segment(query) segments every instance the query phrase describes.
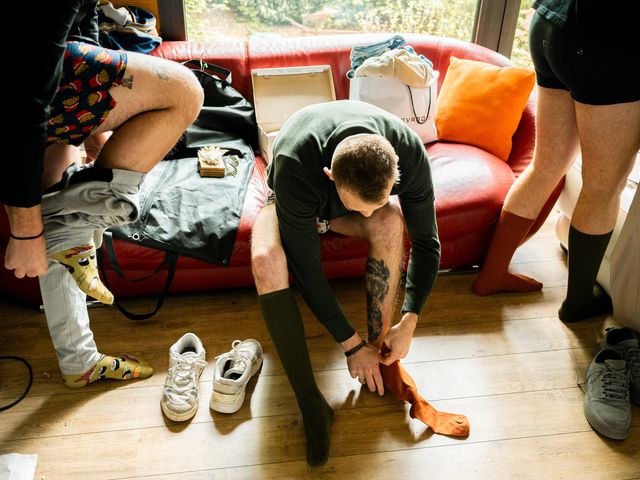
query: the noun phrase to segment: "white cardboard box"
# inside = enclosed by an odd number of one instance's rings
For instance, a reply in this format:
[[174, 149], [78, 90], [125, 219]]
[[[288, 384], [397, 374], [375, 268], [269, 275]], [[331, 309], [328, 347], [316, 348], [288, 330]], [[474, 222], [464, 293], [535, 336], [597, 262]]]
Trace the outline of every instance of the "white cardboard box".
[[336, 100], [330, 65], [313, 66], [256, 69], [252, 69], [252, 78], [254, 102], [258, 131], [260, 154], [269, 163], [272, 158], [273, 145], [281, 127], [289, 117], [302, 108], [314, 104]]

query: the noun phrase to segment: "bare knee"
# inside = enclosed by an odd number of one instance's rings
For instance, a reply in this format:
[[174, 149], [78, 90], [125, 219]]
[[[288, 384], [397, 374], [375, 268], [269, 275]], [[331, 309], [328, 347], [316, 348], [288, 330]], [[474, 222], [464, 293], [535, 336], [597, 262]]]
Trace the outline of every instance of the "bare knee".
[[81, 164], [81, 159], [80, 150], [75, 146], [64, 144], [51, 144], [45, 151], [45, 156], [43, 164], [42, 183], [43, 190], [47, 189], [59, 181], [67, 168], [73, 163]]
[[627, 176], [623, 174], [616, 177], [594, 179], [583, 177], [583, 184], [580, 196], [586, 201], [593, 202], [598, 202], [600, 201], [607, 202], [618, 199], [627, 183]]
[[404, 223], [404, 218], [401, 211], [400, 206], [395, 203], [391, 203], [376, 212], [376, 215], [372, 222], [368, 222], [367, 229], [367, 238], [371, 244], [383, 245], [385, 249], [392, 250], [400, 249], [403, 245]]
[[194, 122], [199, 114], [204, 100], [204, 93], [202, 87], [194, 74], [188, 69], [182, 65], [178, 65], [180, 72], [180, 77], [179, 88], [176, 89], [175, 96], [175, 105], [187, 126]]
[[252, 244], [251, 259], [253, 276], [259, 294], [262, 294], [283, 289], [288, 287], [288, 272], [285, 252], [281, 246], [276, 244], [268, 245], [263, 244], [259, 245]]
[[582, 232], [590, 234], [599, 234], [608, 232], [614, 228], [618, 212], [620, 195], [626, 183], [625, 181], [596, 182], [584, 181], [572, 218], [572, 225]]

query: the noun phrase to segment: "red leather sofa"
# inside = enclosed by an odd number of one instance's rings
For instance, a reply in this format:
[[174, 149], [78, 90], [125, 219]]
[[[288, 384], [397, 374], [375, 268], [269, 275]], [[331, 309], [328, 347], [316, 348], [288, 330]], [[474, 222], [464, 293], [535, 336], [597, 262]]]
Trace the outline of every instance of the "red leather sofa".
[[[513, 148], [507, 163], [489, 153], [473, 146], [438, 141], [427, 146], [433, 172], [436, 194], [437, 219], [442, 247], [441, 269], [465, 269], [482, 263], [506, 194], [517, 176], [521, 174], [532, 158], [534, 143], [534, 105], [531, 97], [513, 139]], [[365, 44], [386, 39], [388, 35], [365, 34], [279, 39], [262, 38], [243, 42], [233, 40], [211, 44], [188, 42], [165, 42], [152, 54], [176, 61], [198, 58], [226, 67], [232, 71], [234, 87], [252, 101], [251, 70], [255, 68], [327, 64], [331, 65], [337, 100], [348, 98], [349, 85], [346, 74], [350, 67], [349, 53], [353, 44]], [[171, 291], [194, 291], [253, 285], [250, 263], [250, 237], [252, 224], [266, 196], [266, 163], [258, 156], [246, 199], [233, 254], [229, 266], [217, 266], [183, 257], [179, 260]], [[440, 71], [439, 87], [445, 77], [451, 56], [479, 60], [499, 65], [508, 65], [510, 61], [495, 52], [468, 42], [433, 36], [406, 34], [405, 38], [410, 45], [433, 61], [435, 69]], [[333, 234], [322, 236], [322, 248], [325, 269], [329, 279], [362, 275], [368, 250], [366, 242]], [[122, 269], [132, 278], [145, 276], [156, 269], [163, 257], [163, 253], [115, 240], [117, 253]], [[160, 293], [164, 284], [164, 274], [157, 275], [143, 282], [133, 283], [119, 279], [108, 266], [110, 285], [116, 297]], [[10, 271], [0, 268], [0, 292], [31, 302], [40, 302], [37, 279], [17, 280]], [[4, 262], [4, 253], [9, 236], [6, 217], [2, 208], [0, 219], [0, 261]], [[554, 205], [559, 188], [548, 204]], [[546, 218], [548, 210], [542, 213], [538, 223]]]

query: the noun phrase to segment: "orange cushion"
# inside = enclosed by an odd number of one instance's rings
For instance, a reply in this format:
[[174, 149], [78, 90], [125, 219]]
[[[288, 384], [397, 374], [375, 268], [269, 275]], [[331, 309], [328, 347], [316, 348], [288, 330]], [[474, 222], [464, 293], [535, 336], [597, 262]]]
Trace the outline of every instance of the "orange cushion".
[[535, 81], [535, 73], [528, 69], [517, 67], [499, 67], [488, 63], [451, 57], [450, 65], [437, 98], [436, 123], [439, 139], [477, 146], [507, 161], [512, 147], [512, 137], [515, 132]]

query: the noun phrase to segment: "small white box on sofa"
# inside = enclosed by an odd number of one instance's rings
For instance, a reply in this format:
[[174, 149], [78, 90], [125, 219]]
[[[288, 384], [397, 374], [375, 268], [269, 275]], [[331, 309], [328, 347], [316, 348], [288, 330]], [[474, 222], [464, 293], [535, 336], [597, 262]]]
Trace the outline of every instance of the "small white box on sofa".
[[258, 127], [259, 145], [261, 155], [267, 162], [271, 162], [273, 145], [281, 127], [288, 118], [297, 111], [306, 106], [322, 102], [335, 101], [336, 97], [330, 65], [296, 67], [252, 69], [252, 78], [254, 101]]

